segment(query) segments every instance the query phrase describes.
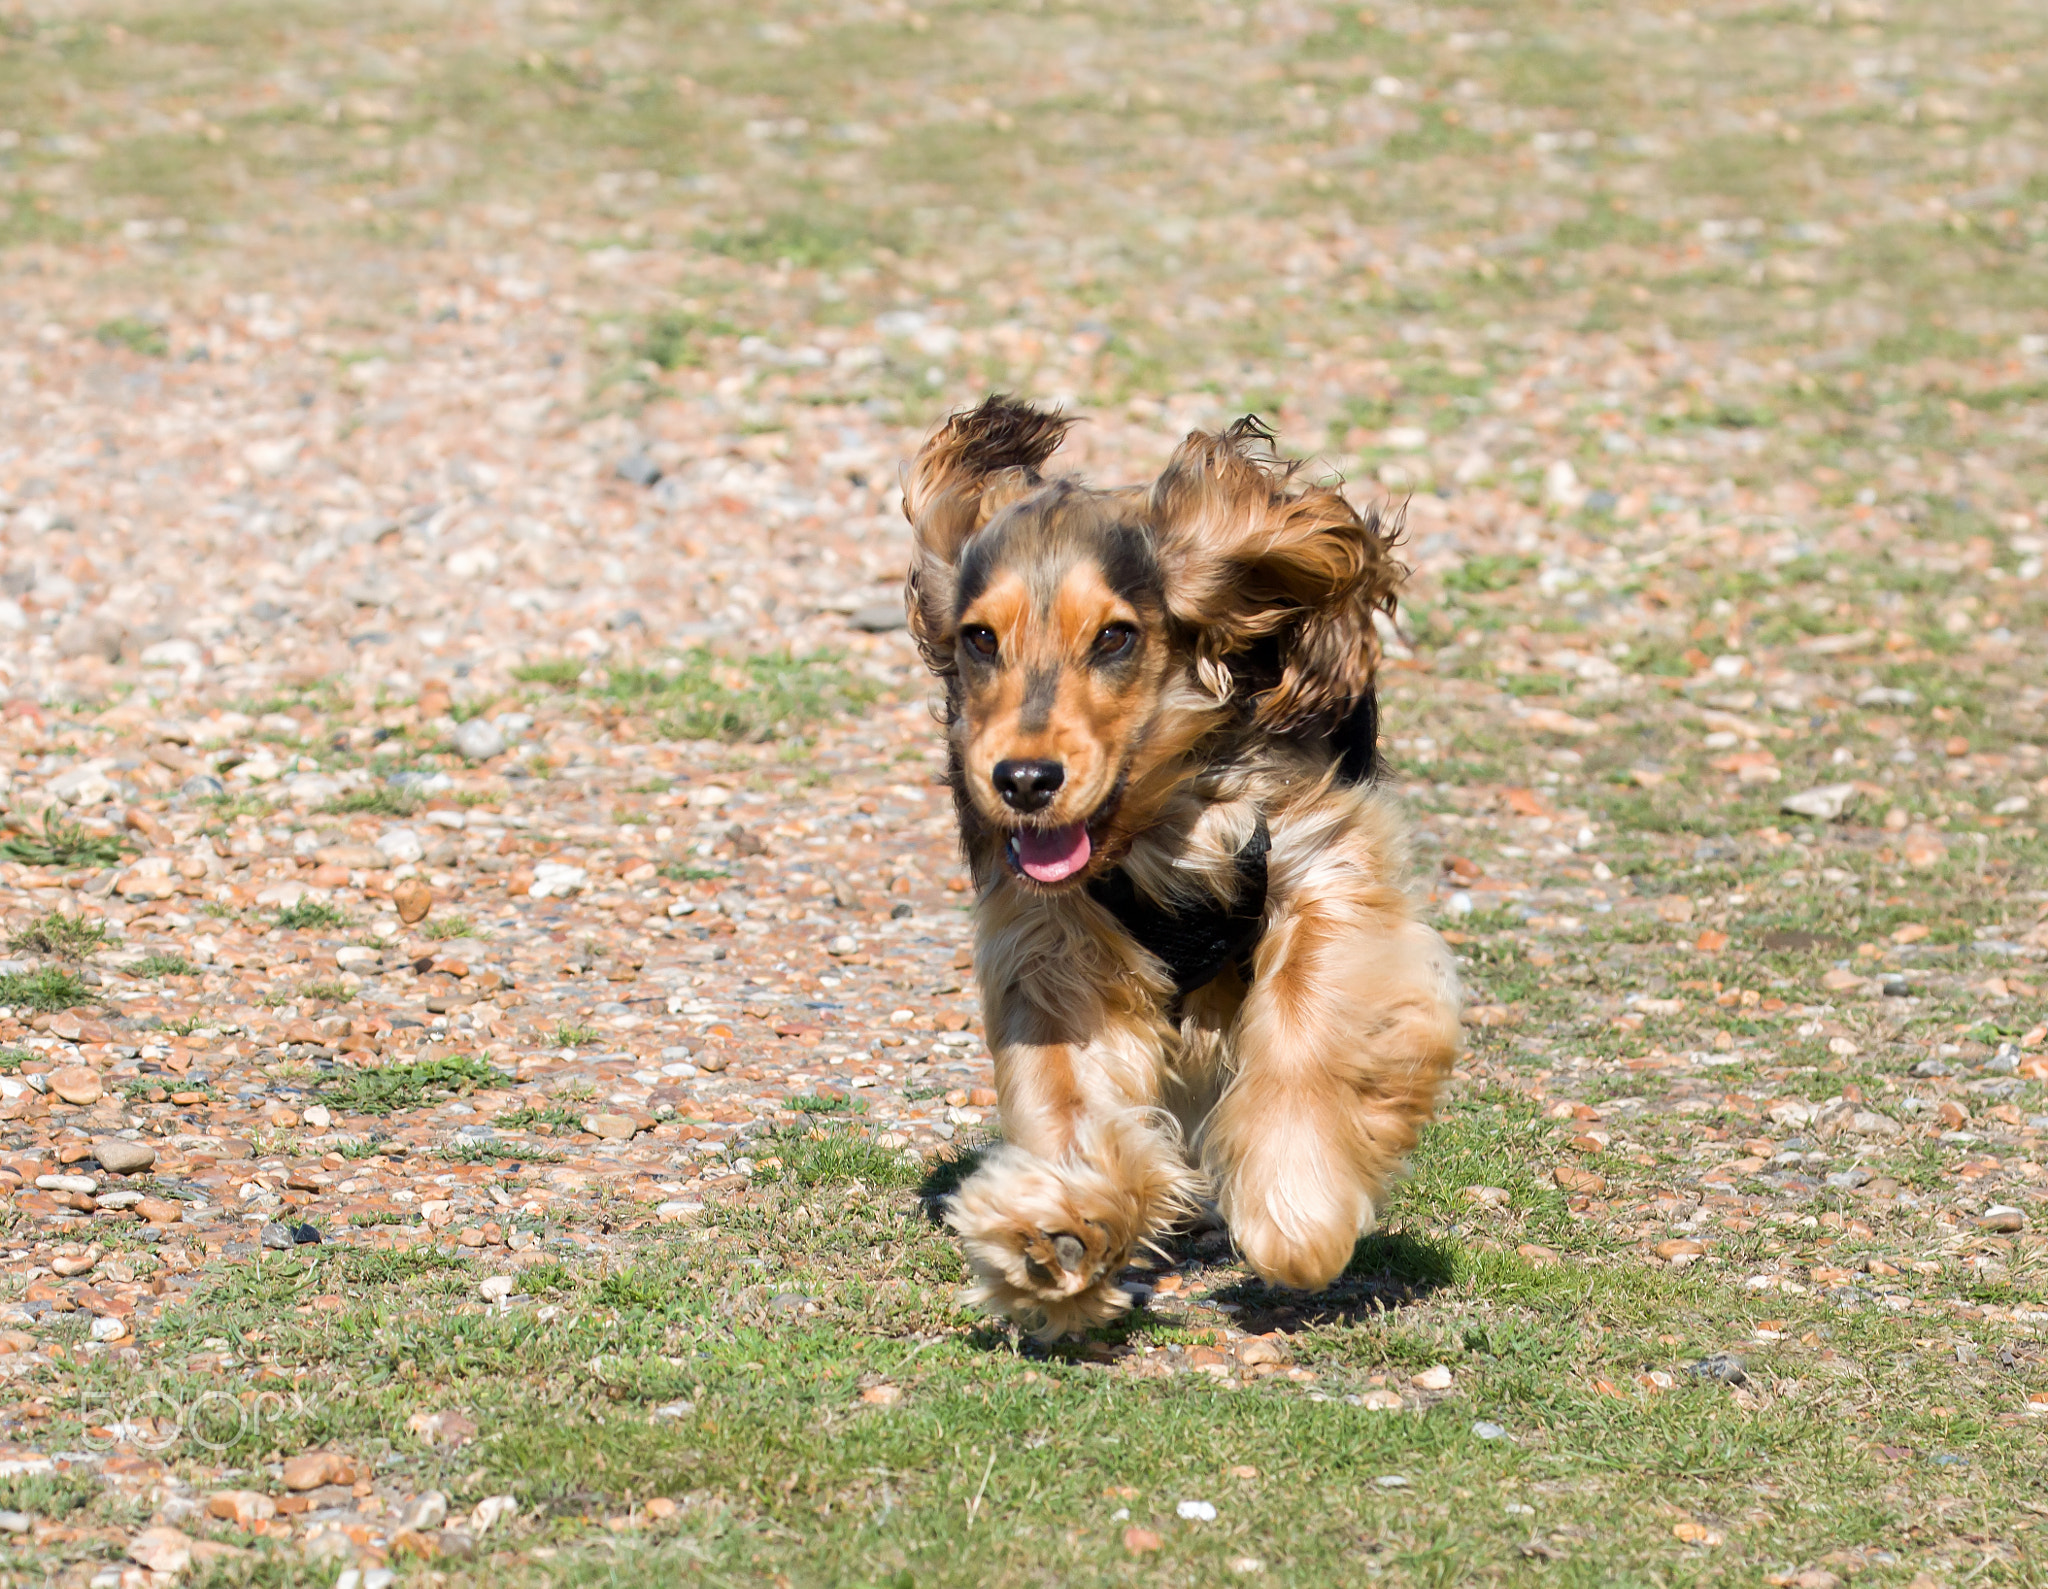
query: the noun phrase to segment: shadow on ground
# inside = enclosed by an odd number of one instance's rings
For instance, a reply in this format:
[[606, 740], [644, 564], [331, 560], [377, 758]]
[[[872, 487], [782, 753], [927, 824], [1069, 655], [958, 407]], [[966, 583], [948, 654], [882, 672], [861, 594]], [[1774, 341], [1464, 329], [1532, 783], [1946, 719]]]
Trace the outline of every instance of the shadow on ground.
[[[1235, 1322], [1250, 1334], [1288, 1333], [1350, 1323], [1410, 1305], [1455, 1282], [1458, 1264], [1455, 1243], [1400, 1231], [1376, 1233], [1360, 1240], [1345, 1271], [1329, 1286], [1313, 1294], [1277, 1288], [1233, 1270], [1221, 1286], [1210, 1291], [1208, 1271], [1231, 1263], [1233, 1255], [1228, 1235], [1213, 1213], [1159, 1239], [1126, 1279], [1139, 1282], [1170, 1271], [1183, 1274], [1185, 1293], [1235, 1309]], [[917, 1188], [920, 1210], [932, 1224], [943, 1224], [946, 1200], [972, 1175], [993, 1143], [964, 1149], [934, 1165]], [[1093, 1333], [1085, 1343], [1043, 1348], [1025, 1347], [1026, 1353], [1067, 1356], [1120, 1347], [1158, 1322], [1142, 1304], [1117, 1322]], [[967, 1339], [982, 1349], [1018, 1350], [1016, 1332], [992, 1322], [974, 1331]]]

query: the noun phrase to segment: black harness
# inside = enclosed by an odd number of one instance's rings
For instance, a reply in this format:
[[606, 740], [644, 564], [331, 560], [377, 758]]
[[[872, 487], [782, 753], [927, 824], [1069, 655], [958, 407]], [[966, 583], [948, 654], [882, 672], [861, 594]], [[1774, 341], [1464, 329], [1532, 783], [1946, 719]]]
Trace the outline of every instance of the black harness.
[[1237, 853], [1238, 889], [1229, 905], [1208, 904], [1185, 910], [1169, 910], [1140, 895], [1125, 870], [1120, 867], [1087, 885], [1089, 894], [1113, 916], [1138, 945], [1163, 962], [1173, 978], [1177, 998], [1211, 981], [1228, 965], [1236, 962], [1249, 982], [1251, 952], [1262, 930], [1271, 835], [1262, 812], [1251, 840]]
[[[1252, 953], [1261, 934], [1268, 887], [1268, 858], [1272, 844], [1265, 814], [1260, 812], [1253, 835], [1237, 855], [1238, 889], [1229, 904], [1208, 903], [1184, 910], [1166, 909], [1140, 894], [1121, 866], [1086, 885], [1090, 897], [1104, 907], [1140, 947], [1162, 962], [1174, 980], [1175, 1002], [1209, 982], [1234, 963], [1248, 984], [1252, 976]], [[1376, 694], [1369, 688], [1332, 737], [1332, 748], [1339, 752], [1338, 780], [1348, 785], [1369, 782], [1378, 775]]]

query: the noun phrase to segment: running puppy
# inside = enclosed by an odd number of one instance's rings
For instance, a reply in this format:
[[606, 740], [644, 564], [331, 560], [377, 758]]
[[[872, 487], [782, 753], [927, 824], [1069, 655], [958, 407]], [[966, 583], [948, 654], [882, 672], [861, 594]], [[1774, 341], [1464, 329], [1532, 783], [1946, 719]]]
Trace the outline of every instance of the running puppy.
[[1108, 1320], [1126, 1305], [1117, 1277], [1136, 1247], [1213, 1199], [1242, 1255], [1271, 1284], [1318, 1289], [1340, 1274], [1422, 1126], [1459, 1045], [1459, 996], [1449, 952], [1403, 894], [1403, 822], [1376, 789], [1375, 611], [1393, 612], [1402, 576], [1391, 529], [1329, 487], [1302, 484], [1256, 418], [1188, 437], [1152, 485], [1104, 490], [1039, 474], [1071, 421], [997, 396], [941, 426], [907, 469], [904, 500], [916, 544], [907, 592], [910, 630], [944, 689], [951, 776], [964, 850], [977, 886], [976, 961], [1005, 1137], [948, 1204], [974, 1276], [973, 1298], [1046, 1339]]

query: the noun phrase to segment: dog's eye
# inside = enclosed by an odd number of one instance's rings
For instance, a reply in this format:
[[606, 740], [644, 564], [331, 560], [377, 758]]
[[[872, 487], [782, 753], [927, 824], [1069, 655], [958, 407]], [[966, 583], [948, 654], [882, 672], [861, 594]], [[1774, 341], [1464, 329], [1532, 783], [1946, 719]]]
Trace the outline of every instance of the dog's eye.
[[998, 644], [997, 637], [993, 631], [985, 626], [975, 625], [963, 628], [959, 636], [976, 654], [985, 659], [993, 658], [997, 654]]
[[1095, 653], [1098, 658], [1106, 660], [1120, 657], [1128, 653], [1137, 642], [1138, 632], [1134, 626], [1123, 623], [1114, 623], [1104, 627], [1098, 634], [1095, 641]]

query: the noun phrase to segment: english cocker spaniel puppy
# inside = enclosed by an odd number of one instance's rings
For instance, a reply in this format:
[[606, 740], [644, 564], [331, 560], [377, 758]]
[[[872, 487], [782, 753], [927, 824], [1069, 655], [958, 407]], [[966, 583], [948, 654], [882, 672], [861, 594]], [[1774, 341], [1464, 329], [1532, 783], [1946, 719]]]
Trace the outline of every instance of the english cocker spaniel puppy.
[[1004, 1134], [946, 1206], [974, 1276], [971, 1298], [1045, 1339], [1111, 1319], [1127, 1304], [1118, 1276], [1137, 1247], [1212, 1201], [1244, 1258], [1268, 1283], [1312, 1290], [1340, 1274], [1419, 1132], [1460, 1043], [1459, 994], [1449, 952], [1403, 892], [1403, 820], [1376, 786], [1375, 612], [1392, 612], [1403, 574], [1387, 524], [1275, 457], [1257, 419], [1188, 437], [1151, 485], [1106, 490], [1039, 473], [1072, 421], [998, 396], [939, 427], [906, 470], [904, 500], [916, 544], [907, 593], [910, 630], [943, 686], [950, 769], [963, 846], [977, 889], [975, 961]]

